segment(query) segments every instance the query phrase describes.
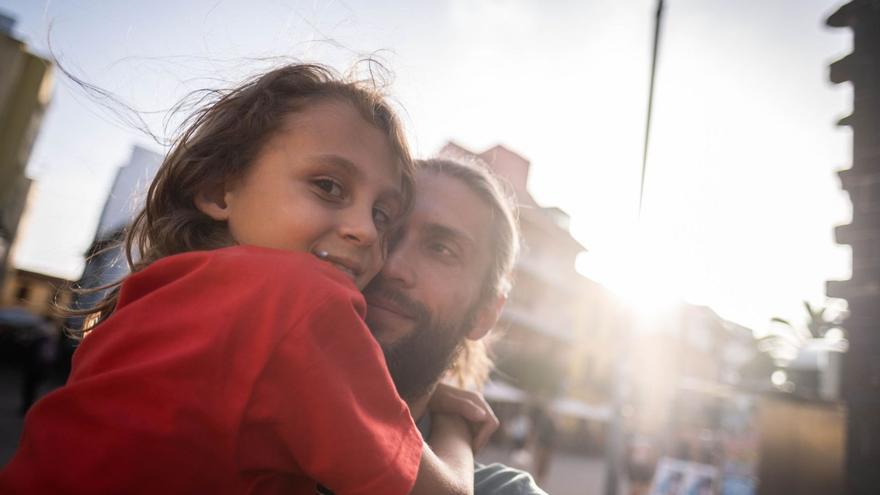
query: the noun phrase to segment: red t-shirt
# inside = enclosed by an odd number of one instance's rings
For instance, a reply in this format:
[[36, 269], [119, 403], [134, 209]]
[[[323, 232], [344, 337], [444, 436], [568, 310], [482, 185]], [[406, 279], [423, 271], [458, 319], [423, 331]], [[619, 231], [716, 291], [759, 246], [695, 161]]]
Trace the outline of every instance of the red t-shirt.
[[122, 287], [116, 312], [86, 337], [75, 354], [68, 384], [39, 401], [28, 414], [18, 451], [0, 475], [0, 493], [160, 494], [315, 493], [315, 481], [340, 494], [408, 493], [415, 481], [423, 444], [404, 402], [397, 396], [378, 345], [363, 322], [365, 302], [353, 283], [335, 268], [308, 254], [242, 246], [167, 257], [127, 279]]

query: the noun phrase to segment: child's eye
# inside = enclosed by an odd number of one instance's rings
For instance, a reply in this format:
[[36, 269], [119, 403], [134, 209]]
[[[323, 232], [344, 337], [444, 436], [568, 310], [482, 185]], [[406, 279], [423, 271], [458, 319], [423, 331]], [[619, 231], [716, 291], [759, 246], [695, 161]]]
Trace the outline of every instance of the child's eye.
[[341, 184], [333, 179], [327, 178], [320, 178], [313, 181], [314, 184], [324, 193], [335, 198], [341, 198], [345, 195]]
[[373, 217], [374, 223], [380, 230], [384, 230], [386, 228], [390, 225], [392, 220], [390, 214], [384, 210], [380, 208], [373, 208]]

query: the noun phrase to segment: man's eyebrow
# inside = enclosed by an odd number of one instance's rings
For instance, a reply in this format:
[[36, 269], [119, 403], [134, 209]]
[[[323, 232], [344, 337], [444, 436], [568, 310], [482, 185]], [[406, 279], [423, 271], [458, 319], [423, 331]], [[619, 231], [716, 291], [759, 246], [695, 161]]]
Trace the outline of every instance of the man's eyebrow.
[[449, 238], [467, 244], [471, 246], [475, 245], [475, 240], [464, 232], [438, 223], [428, 223], [421, 228], [427, 236]]

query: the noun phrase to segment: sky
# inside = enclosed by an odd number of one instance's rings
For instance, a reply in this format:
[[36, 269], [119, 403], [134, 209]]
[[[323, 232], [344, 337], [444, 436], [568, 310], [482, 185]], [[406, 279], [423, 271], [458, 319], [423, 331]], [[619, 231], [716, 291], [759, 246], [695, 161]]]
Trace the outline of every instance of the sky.
[[[667, 0], [660, 46], [643, 211], [639, 221], [637, 209], [655, 0], [547, 1], [508, 0], [411, 2], [310, 0], [220, 1], [69, 1], [0, 0], [0, 10], [18, 18], [15, 34], [46, 55], [49, 41], [56, 56], [79, 77], [110, 91], [139, 111], [155, 133], [163, 134], [162, 116], [187, 90], [238, 80], [281, 56], [323, 62], [344, 70], [363, 55], [379, 56], [394, 73], [391, 90], [417, 155], [428, 156], [451, 140], [478, 152], [500, 143], [532, 161], [529, 188], [540, 205], [561, 207], [571, 215], [571, 233], [589, 250], [578, 258], [577, 270], [641, 306], [652, 306], [680, 299], [711, 306], [720, 316], [761, 331], [775, 315], [801, 321], [803, 300], [823, 302], [825, 281], [850, 278], [850, 250], [833, 242], [832, 226], [850, 222], [851, 206], [834, 172], [850, 166], [852, 132], [833, 124], [852, 109], [852, 87], [828, 83], [828, 64], [851, 51], [851, 33], [825, 27], [824, 20], [843, 2], [823, 0]], [[15, 263], [19, 267], [76, 279], [116, 169], [126, 161], [135, 143], [161, 152], [161, 146], [121, 121], [64, 78], [57, 78], [55, 93], [32, 153], [27, 174], [36, 180], [28, 215], [21, 228]]]

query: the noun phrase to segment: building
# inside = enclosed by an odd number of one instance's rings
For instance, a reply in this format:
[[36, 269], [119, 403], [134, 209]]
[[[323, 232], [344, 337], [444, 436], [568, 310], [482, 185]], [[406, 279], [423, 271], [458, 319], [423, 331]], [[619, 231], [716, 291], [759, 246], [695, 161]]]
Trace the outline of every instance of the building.
[[586, 403], [606, 408], [611, 396], [614, 382], [613, 374], [619, 354], [617, 347], [619, 341], [617, 337], [626, 311], [616, 296], [604, 286], [585, 277], [579, 279], [578, 301], [575, 311], [576, 323], [574, 327], [575, 333], [569, 377], [569, 394]]
[[576, 257], [586, 249], [569, 233], [569, 217], [562, 209], [540, 206], [528, 191], [529, 161], [503, 146], [499, 145], [477, 154], [454, 143], [448, 143], [438, 155], [483, 163], [507, 184], [519, 207], [519, 217], [523, 246], [514, 269], [514, 284], [499, 322], [499, 333], [492, 347], [497, 369], [485, 393], [490, 400], [512, 403], [545, 402], [569, 428], [565, 439], [574, 439], [588, 428], [600, 434], [610, 415], [609, 401], [612, 364], [615, 358], [611, 342], [617, 319], [617, 306], [607, 289], [575, 272]]
[[120, 243], [123, 239], [125, 229], [132, 221], [139, 210], [143, 207], [147, 189], [155, 176], [162, 161], [162, 155], [139, 146], [134, 146], [129, 161], [118, 169], [100, 217], [93, 242], [88, 250], [86, 264], [81, 280], [84, 286], [89, 287], [104, 285], [119, 279], [126, 274], [128, 270], [124, 252]]
[[846, 493], [855, 494], [876, 493], [880, 483], [880, 437], [880, 3], [875, 0], [854, 0], [842, 6], [827, 19], [828, 26], [851, 28], [853, 36], [853, 52], [830, 66], [830, 80], [835, 83], [850, 82], [853, 89], [853, 112], [838, 123], [853, 129], [853, 155], [851, 167], [838, 173], [843, 189], [848, 192], [853, 206], [852, 223], [835, 228], [837, 243], [852, 246], [852, 279], [845, 281], [830, 281], [827, 285], [828, 296], [847, 299], [850, 312], [846, 325], [850, 347], [845, 359], [843, 375], [843, 392], [847, 408], [847, 440], [845, 465]]
[[[589, 450], [603, 449], [616, 381], [614, 377], [622, 356], [626, 355], [621, 394], [627, 432], [651, 442], [661, 452], [671, 455], [685, 451], [693, 461], [709, 450], [721, 457], [723, 441], [739, 441], [753, 432], [747, 426], [754, 404], [751, 393], [762, 386], [769, 389], [769, 372], [756, 380], [747, 369], [758, 354], [752, 330], [719, 317], [710, 307], [681, 303], [646, 314], [629, 309], [605, 287], [575, 272], [575, 259], [585, 248], [570, 235], [567, 215], [560, 209], [539, 206], [527, 190], [530, 162], [501, 145], [477, 154], [451, 142], [441, 150], [440, 155], [484, 162], [494, 173], [507, 181], [520, 207], [520, 219], [524, 248], [515, 267], [513, 288], [500, 320], [501, 336], [493, 345], [498, 369], [487, 391], [487, 399], [509, 403], [548, 400], [566, 434], [563, 443], [593, 446]], [[710, 444], [706, 443], [704, 432], [711, 432]], [[624, 343], [619, 337], [623, 333], [631, 335]]]
[[33, 53], [24, 42], [11, 35], [15, 20], [0, 14], [0, 286], [9, 269], [8, 262], [30, 186], [30, 180], [24, 175], [33, 143], [42, 120], [44, 111], [50, 99], [53, 83], [51, 62]]
[[[134, 146], [130, 160], [118, 170], [102, 211], [93, 241], [86, 255], [86, 263], [79, 285], [86, 288], [103, 286], [121, 279], [128, 273], [128, 266], [122, 243], [125, 229], [131, 222], [136, 214], [143, 206], [146, 192], [162, 161], [162, 155], [138, 146]], [[89, 307], [98, 300], [100, 294], [90, 294], [77, 297], [77, 306], [82, 307]]]
[[[685, 417], [702, 422], [699, 426], [706, 428], [719, 428], [717, 415], [712, 412], [730, 391], [754, 391], [754, 385], [743, 370], [758, 353], [751, 329], [722, 319], [710, 307], [681, 303], [662, 311], [634, 316], [633, 326], [639, 330], [632, 334], [630, 342], [632, 346], [628, 370], [630, 417], [632, 430], [646, 435], [661, 437]], [[764, 380], [769, 386], [769, 375]]]
[[0, 307], [17, 306], [25, 309], [34, 314], [53, 320], [57, 323], [61, 324], [61, 318], [57, 308], [69, 306], [72, 302], [71, 281], [53, 276], [21, 269], [9, 270], [0, 297]]

